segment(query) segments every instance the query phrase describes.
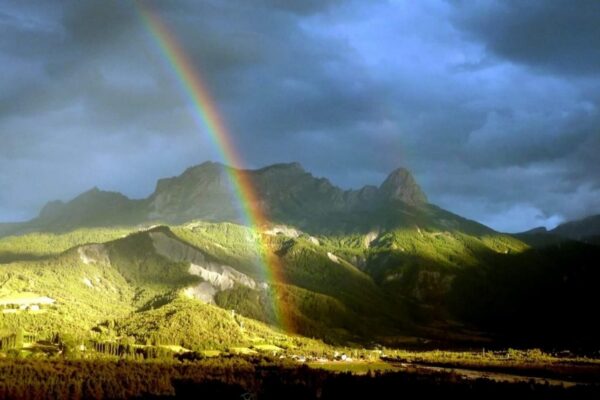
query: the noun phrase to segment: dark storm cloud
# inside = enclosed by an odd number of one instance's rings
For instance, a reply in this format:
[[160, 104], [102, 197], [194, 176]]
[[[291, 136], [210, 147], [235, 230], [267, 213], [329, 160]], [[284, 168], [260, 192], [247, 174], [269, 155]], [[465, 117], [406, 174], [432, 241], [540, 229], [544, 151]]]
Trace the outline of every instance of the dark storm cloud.
[[511, 0], [507, 1], [478, 2], [476, 6], [473, 2], [458, 2], [457, 12], [454, 17], [458, 27], [478, 40], [482, 40], [489, 49], [502, 58], [506, 58], [545, 69], [551, 72], [577, 74], [592, 74], [596, 75], [600, 73], [600, 31], [600, 2], [593, 0], [532, 0], [526, 1]]
[[330, 8], [335, 5], [339, 4], [344, 0], [307, 0], [303, 1], [289, 0], [261, 0], [257, 3], [266, 5], [267, 7], [271, 7], [275, 9], [283, 10], [303, 15], [313, 14]]
[[[600, 90], [597, 41], [600, 24], [595, 2], [583, 2], [577, 8], [569, 2], [443, 2], [439, 1], [395, 2], [261, 0], [257, 1], [146, 1], [172, 30], [208, 86], [248, 166], [258, 167], [275, 162], [301, 161], [307, 169], [347, 188], [380, 183], [389, 171], [403, 164], [412, 169], [434, 203], [501, 229], [518, 230], [599, 212]], [[16, 2], [0, 7], [0, 144], [0, 220], [29, 218], [50, 198], [68, 198], [94, 185], [135, 196], [148, 196], [157, 178], [177, 174], [190, 165], [219, 157], [207, 136], [195, 124], [190, 103], [144, 24], [134, 2], [69, 1], [60, 3]]]

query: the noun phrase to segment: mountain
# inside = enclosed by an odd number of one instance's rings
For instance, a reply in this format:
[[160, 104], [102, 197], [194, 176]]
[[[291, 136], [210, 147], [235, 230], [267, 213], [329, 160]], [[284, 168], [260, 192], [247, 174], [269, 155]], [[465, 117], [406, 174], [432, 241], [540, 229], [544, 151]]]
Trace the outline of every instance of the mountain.
[[[16, 224], [5, 228], [3, 232], [14, 234], [36, 231], [61, 232], [83, 227], [95, 227], [152, 223], [177, 224], [196, 219], [208, 221], [240, 222], [239, 206], [230, 185], [230, 175], [237, 172], [231, 168], [218, 163], [207, 162], [188, 169], [179, 176], [159, 180], [153, 193], [146, 199], [132, 200], [118, 193], [102, 191], [95, 188], [66, 203], [55, 201], [48, 203], [37, 218], [22, 224]], [[326, 178], [317, 178], [307, 172], [297, 163], [274, 165], [260, 169], [242, 171], [257, 193], [259, 205], [272, 222], [291, 224], [311, 231], [360, 229], [367, 230], [379, 224], [387, 223], [387, 216], [378, 215], [377, 211], [393, 203], [413, 211], [406, 211], [407, 216], [429, 208], [426, 197], [408, 170], [401, 168], [393, 171], [379, 187], [367, 186], [358, 190], [343, 190], [333, 185]]]
[[600, 215], [595, 215], [580, 220], [563, 223], [551, 231], [549, 231], [553, 234], [575, 240], [587, 242], [587, 241], [599, 243], [600, 233]]
[[[367, 186], [359, 190], [343, 190], [333, 185], [326, 178], [317, 178], [303, 169], [298, 163], [272, 165], [258, 170], [242, 171], [258, 195], [259, 205], [271, 221], [294, 225], [311, 230], [318, 230], [324, 226], [331, 229], [341, 226], [344, 222], [335, 222], [333, 216], [346, 220], [353, 214], [371, 212], [392, 201], [398, 201], [410, 207], [422, 207], [427, 205], [427, 198], [406, 168], [393, 171], [380, 187]], [[156, 220], [169, 223], [179, 223], [195, 219], [211, 221], [239, 221], [238, 206], [230, 188], [229, 177], [234, 171], [229, 167], [216, 163], [205, 163], [187, 170], [180, 176], [159, 181], [156, 190], [147, 200], [147, 213], [146, 220]]]
[[535, 246], [544, 246], [556, 244], [567, 241], [572, 240], [593, 244], [600, 244], [600, 215], [596, 215], [587, 217], [581, 220], [571, 221], [561, 224], [552, 230], [548, 230], [543, 227], [517, 234], [515, 236], [528, 243]]
[[[591, 346], [599, 333], [588, 313], [600, 304], [594, 294], [599, 278], [596, 266], [600, 248], [580, 242], [534, 249], [524, 242], [432, 205], [407, 169], [395, 169], [380, 186], [367, 186], [358, 190], [341, 190], [325, 179], [312, 176], [298, 164], [279, 164], [243, 173], [257, 193], [257, 200], [269, 218], [269, 224], [253, 229], [238, 222], [237, 203], [229, 188], [230, 168], [217, 163], [207, 163], [187, 169], [181, 176], [160, 180], [151, 197], [133, 201], [120, 194], [93, 189], [68, 202], [50, 202], [34, 221], [4, 226], [5, 236], [0, 238], [0, 305], [31, 299], [51, 299], [55, 301], [38, 315], [19, 310], [2, 315], [0, 330], [24, 329], [50, 335], [56, 331], [84, 337], [129, 338], [137, 343], [181, 346], [199, 350], [262, 346], [322, 346], [306, 337], [344, 345], [478, 345], [496, 343], [543, 346]], [[264, 254], [277, 261], [265, 266]]]

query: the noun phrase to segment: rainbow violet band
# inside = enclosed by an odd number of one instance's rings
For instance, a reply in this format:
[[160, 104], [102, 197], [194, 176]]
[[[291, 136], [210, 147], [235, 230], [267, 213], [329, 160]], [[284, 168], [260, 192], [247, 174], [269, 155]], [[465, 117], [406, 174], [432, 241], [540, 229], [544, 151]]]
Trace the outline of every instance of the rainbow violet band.
[[[257, 233], [258, 253], [260, 257], [261, 268], [264, 272], [264, 277], [267, 282], [276, 284], [285, 282], [280, 259], [270, 250], [266, 237], [261, 233], [260, 228], [266, 226], [268, 221], [257, 197], [256, 192], [249, 177], [242, 168], [243, 162], [234, 145], [232, 139], [200, 74], [174, 36], [169, 30], [158, 14], [140, 1], [136, 1], [137, 8], [147, 30], [183, 89], [189, 101], [192, 105], [193, 116], [199, 128], [208, 135], [225, 163], [233, 168], [226, 168], [233, 191], [241, 209], [241, 217], [252, 230]], [[291, 322], [283, 310], [283, 303], [279, 294], [273, 289], [273, 307], [278, 326], [288, 332], [294, 331]]]

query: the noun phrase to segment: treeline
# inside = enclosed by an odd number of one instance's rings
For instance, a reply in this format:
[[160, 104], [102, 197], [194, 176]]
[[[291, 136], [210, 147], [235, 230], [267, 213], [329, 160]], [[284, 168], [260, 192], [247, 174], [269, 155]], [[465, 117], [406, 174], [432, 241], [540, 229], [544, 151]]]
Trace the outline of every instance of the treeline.
[[594, 385], [567, 388], [529, 383], [501, 383], [483, 379], [475, 380], [464, 380], [451, 373], [434, 372], [417, 374], [408, 372], [372, 373], [361, 376], [344, 373], [337, 373], [277, 362], [264, 358], [221, 358], [189, 362], [147, 362], [95, 360], [89, 361], [0, 359], [0, 398], [36, 399], [41, 398], [66, 399], [92, 399], [109, 398], [114, 399], [164, 397], [238, 399], [242, 397], [261, 399], [307, 399], [402, 398], [438, 396], [466, 398], [507, 398], [520, 395], [535, 399], [560, 398], [594, 398], [600, 394], [600, 386]]

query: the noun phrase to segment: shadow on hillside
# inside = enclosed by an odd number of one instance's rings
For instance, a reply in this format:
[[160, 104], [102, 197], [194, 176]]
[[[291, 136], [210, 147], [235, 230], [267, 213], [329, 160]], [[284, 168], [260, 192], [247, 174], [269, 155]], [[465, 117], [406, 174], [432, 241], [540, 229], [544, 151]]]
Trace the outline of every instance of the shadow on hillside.
[[497, 333], [499, 343], [527, 347], [542, 347], [552, 349], [566, 348], [584, 351], [597, 350], [600, 331], [595, 317], [600, 306], [600, 298], [597, 293], [600, 281], [600, 269], [597, 264], [600, 259], [600, 247], [577, 242], [567, 242], [541, 249], [531, 249], [519, 254], [498, 254], [479, 269], [467, 269], [458, 274], [448, 298], [449, 309], [460, 318], [481, 328]]
[[2, 251], [0, 254], [0, 264], [6, 264], [14, 262], [25, 261], [38, 261], [48, 256], [45, 256], [33, 253], [23, 253], [19, 252], [19, 253], [14, 252]]

